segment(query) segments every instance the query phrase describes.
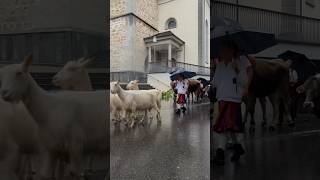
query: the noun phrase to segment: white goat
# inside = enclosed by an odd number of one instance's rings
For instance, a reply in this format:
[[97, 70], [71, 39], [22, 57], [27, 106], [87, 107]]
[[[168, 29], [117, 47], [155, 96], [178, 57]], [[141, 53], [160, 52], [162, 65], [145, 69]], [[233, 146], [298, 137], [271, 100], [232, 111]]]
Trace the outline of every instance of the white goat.
[[[59, 87], [63, 90], [67, 90], [86, 91], [93, 91], [92, 85], [87, 68], [90, 63], [94, 60], [93, 58], [89, 59], [83, 58], [78, 59], [80, 60], [74, 61], [68, 61], [60, 71], [52, 77], [52, 82], [55, 86]], [[88, 156], [88, 164], [86, 165], [89, 170], [93, 170], [92, 166], [92, 162], [93, 160], [91, 156]], [[116, 101], [113, 104], [118, 102], [119, 100], [121, 104], [120, 98], [116, 97], [110, 96], [110, 102]], [[109, 101], [108, 96], [106, 100], [107, 106], [109, 105]], [[110, 94], [108, 91], [105, 93]], [[113, 105], [112, 108], [110, 109], [113, 109]], [[94, 91], [97, 92], [99, 91]]]
[[123, 117], [122, 116], [123, 111], [124, 113], [124, 108], [122, 107], [124, 107], [123, 103], [117, 94], [111, 94], [110, 92], [110, 110], [112, 117], [110, 118], [116, 122], [120, 122]]
[[[73, 90], [88, 91], [92, 91], [92, 85], [87, 68], [87, 67], [91, 62], [94, 59], [88, 59], [82, 58], [77, 61], [71, 61], [67, 62], [63, 68], [53, 77], [52, 82], [55, 86], [59, 87], [64, 90]], [[113, 95], [109, 93], [110, 95], [110, 102], [107, 102], [108, 104], [110, 103], [110, 105], [111, 119], [117, 122], [115, 123], [120, 122], [122, 113], [123, 113], [123, 106], [122, 102], [117, 95]]]
[[0, 162], [6, 164], [8, 173], [13, 174], [21, 179], [26, 177], [31, 177], [35, 170], [34, 164], [35, 158], [39, 151], [39, 144], [38, 127], [36, 123], [31, 116], [25, 107], [21, 102], [13, 104], [6, 102], [0, 97], [0, 124], [1, 128], [0, 133]]
[[109, 127], [106, 121], [107, 117], [105, 98], [107, 98], [104, 92], [100, 93], [94, 92], [60, 92], [55, 94], [47, 92], [40, 88], [27, 71], [32, 61], [32, 57], [28, 56], [21, 64], [16, 64], [7, 66], [0, 69], [1, 95], [4, 100], [10, 102], [16, 102], [21, 100], [39, 126], [40, 137], [46, 150], [42, 152], [47, 159], [41, 161], [39, 173], [40, 178], [50, 178], [54, 175], [55, 165], [61, 157], [57, 156], [66, 150], [69, 157], [65, 157], [70, 161], [70, 173], [76, 176], [80, 176], [81, 170], [81, 165], [83, 161], [82, 156], [85, 152], [90, 152], [95, 151], [107, 157]]
[[[131, 90], [131, 92], [138, 93], [149, 93], [155, 96], [155, 97], [157, 101], [158, 108], [161, 109], [161, 99], [162, 95], [161, 91], [155, 89], [147, 90], [139, 90], [139, 85], [138, 87], [139, 80], [132, 80], [134, 81], [131, 81], [127, 84], [126, 88], [127, 90]], [[150, 116], [150, 118], [153, 118], [153, 116]], [[147, 114], [147, 112], [144, 113]]]
[[134, 81], [130, 81], [126, 87], [127, 90], [136, 90], [131, 92], [146, 93], [150, 93], [154, 95], [156, 97], [157, 101], [158, 108], [161, 109], [161, 98], [162, 94], [160, 90], [155, 89], [145, 90], [139, 90], [139, 85], [138, 87], [139, 80], [132, 80]]
[[134, 80], [132, 81], [131, 81], [127, 84], [126, 89], [129, 90], [139, 90], [139, 85], [138, 87], [139, 80]]
[[141, 121], [145, 120], [144, 119], [147, 115], [147, 111], [151, 111], [152, 109], [156, 110], [157, 114], [157, 120], [160, 121], [160, 111], [158, 107], [156, 97], [150, 93], [139, 93], [130, 91], [126, 91], [122, 89], [119, 83], [120, 82], [112, 82], [110, 85], [110, 89], [112, 94], [118, 94], [119, 98], [123, 101], [125, 112], [125, 116], [127, 120], [127, 123], [130, 123], [130, 127], [133, 127], [134, 123], [134, 120], [133, 115], [138, 111], [145, 111], [145, 114]]
[[93, 59], [88, 59], [82, 58], [77, 61], [68, 61], [64, 66], [58, 73], [53, 76], [52, 82], [55, 86], [59, 87], [64, 90], [69, 90], [88, 91], [93, 91], [92, 86], [90, 78], [88, 73], [87, 66], [91, 63]]

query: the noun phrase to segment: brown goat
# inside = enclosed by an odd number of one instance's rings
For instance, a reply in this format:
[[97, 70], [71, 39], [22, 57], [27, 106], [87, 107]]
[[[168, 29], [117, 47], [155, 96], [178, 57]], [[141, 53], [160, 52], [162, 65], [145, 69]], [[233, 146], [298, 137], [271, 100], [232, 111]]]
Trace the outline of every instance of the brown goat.
[[[255, 122], [254, 118], [254, 114], [256, 98], [259, 98], [262, 106], [263, 114], [263, 125], [266, 125], [266, 114], [265, 106], [266, 108], [264, 97], [268, 97], [272, 105], [273, 109], [273, 118], [269, 130], [274, 130], [276, 122], [276, 120], [279, 120], [279, 110], [280, 102], [283, 102], [284, 106], [284, 116], [288, 122], [289, 126], [294, 125], [290, 116], [289, 109], [289, 67], [286, 63], [281, 60], [270, 60], [258, 58], [253, 65], [253, 78], [250, 87], [248, 96], [245, 102], [246, 104], [246, 115], [250, 112], [251, 118], [251, 125], [250, 130], [253, 131]], [[245, 117], [245, 123], [246, 121], [246, 116]]]

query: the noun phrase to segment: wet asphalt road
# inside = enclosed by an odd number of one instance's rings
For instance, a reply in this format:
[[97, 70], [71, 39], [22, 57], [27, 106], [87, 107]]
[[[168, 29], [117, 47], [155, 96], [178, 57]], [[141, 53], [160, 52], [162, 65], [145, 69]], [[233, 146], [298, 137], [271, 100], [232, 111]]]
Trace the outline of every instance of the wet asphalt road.
[[[164, 103], [161, 114], [163, 119], [161, 124], [157, 124], [155, 120], [150, 124], [145, 126], [138, 126], [133, 129], [127, 129], [122, 126], [120, 128], [111, 127], [111, 159], [110, 163], [111, 171], [111, 179], [120, 180], [161, 179], [187, 179], [196, 180], [209, 179], [210, 174], [212, 180], [315, 180], [320, 179], [320, 120], [312, 115], [306, 114], [299, 114], [294, 130], [289, 128], [285, 124], [281, 127], [277, 127], [276, 131], [270, 132], [265, 128], [261, 128], [261, 112], [259, 104], [257, 104], [256, 111], [256, 130], [254, 134], [250, 134], [247, 129], [245, 140], [246, 153], [238, 163], [230, 163], [231, 150], [227, 150], [225, 167], [213, 167], [210, 173], [209, 151], [209, 104], [200, 105], [198, 104], [191, 106], [187, 115], [180, 117], [176, 116], [172, 107], [172, 103]], [[272, 113], [270, 105], [267, 108], [268, 119], [270, 120]]]
[[172, 102], [163, 102], [161, 111], [162, 123], [160, 124], [155, 120], [145, 126], [139, 125], [132, 129], [125, 128], [124, 125], [118, 126], [111, 126], [110, 145], [110, 165], [111, 171], [110, 178], [113, 180], [186, 180], [206, 180], [210, 179], [210, 146], [209, 142], [210, 138], [209, 125], [209, 103], [190, 105], [187, 114], [179, 116], [175, 115]]
[[[214, 166], [211, 170], [211, 179], [218, 180], [313, 180], [320, 179], [320, 120], [309, 114], [300, 114], [296, 122], [296, 128], [291, 129], [284, 125], [282, 127], [278, 127], [275, 132], [270, 132], [266, 129], [261, 127], [261, 113], [260, 108], [257, 104], [256, 123], [256, 132], [253, 134], [246, 133], [245, 143], [246, 149], [246, 154], [242, 157], [238, 163], [231, 163], [230, 160], [231, 150], [227, 151], [225, 167]], [[271, 109], [269, 105], [268, 110], [268, 117], [271, 117]]]

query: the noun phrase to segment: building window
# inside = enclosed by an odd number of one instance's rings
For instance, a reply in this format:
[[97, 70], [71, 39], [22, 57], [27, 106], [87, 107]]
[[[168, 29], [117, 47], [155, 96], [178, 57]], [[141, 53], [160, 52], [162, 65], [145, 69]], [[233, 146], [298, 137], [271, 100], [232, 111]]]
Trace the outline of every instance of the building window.
[[172, 29], [177, 27], [177, 23], [175, 18], [169, 18], [166, 23], [166, 29]]

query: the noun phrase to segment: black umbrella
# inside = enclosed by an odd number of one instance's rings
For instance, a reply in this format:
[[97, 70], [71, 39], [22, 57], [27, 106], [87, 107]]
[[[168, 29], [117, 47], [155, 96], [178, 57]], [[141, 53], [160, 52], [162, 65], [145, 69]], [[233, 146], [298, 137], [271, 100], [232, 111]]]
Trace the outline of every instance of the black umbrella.
[[170, 74], [172, 74], [178, 71], [178, 70], [182, 70], [181, 71], [185, 69], [179, 67], [175, 67], [174, 69], [173, 67], [169, 73]]
[[290, 59], [294, 61], [304, 61], [308, 60], [308, 59], [305, 54], [298, 53], [290, 50], [288, 50], [278, 55], [278, 59], [279, 58], [286, 60]]
[[[219, 43], [220, 45], [223, 40], [230, 40], [235, 42], [239, 48], [241, 52], [241, 55], [248, 54], [255, 54], [260, 52], [264, 50], [277, 44], [274, 34], [260, 32], [250, 31], [238, 30], [240, 31], [234, 31], [232, 32], [226, 31], [224, 36], [214, 36], [214, 37], [211, 41], [212, 46], [211, 44], [212, 50], [211, 48], [212, 56], [214, 57], [218, 57], [218, 54], [220, 50], [220, 48]], [[220, 28], [217, 29], [220, 30]]]
[[205, 87], [210, 84], [210, 82], [204, 78], [198, 78], [197, 80], [201, 82], [204, 86]]
[[179, 69], [177, 70], [171, 74], [170, 78], [173, 82], [173, 80], [177, 80], [178, 76], [182, 76], [186, 79], [192, 78], [192, 77], [196, 76], [196, 73], [194, 72], [188, 71], [181, 69]]
[[275, 35], [270, 33], [261, 32], [245, 30], [236, 22], [232, 23], [228, 20], [225, 21], [229, 23], [224, 23], [222, 20], [215, 22], [219, 25], [213, 25], [215, 26], [212, 32], [211, 47], [211, 57], [217, 57], [221, 47], [220, 46], [222, 41], [226, 40], [230, 40], [234, 42], [239, 48], [241, 52], [241, 55], [250, 54], [255, 54], [261, 51], [273, 46], [277, 44], [277, 42], [275, 39]]
[[285, 60], [292, 60], [292, 68], [296, 70], [298, 74], [299, 80], [305, 81], [304, 80], [313, 75], [318, 72], [319, 72], [319, 69], [316, 64], [315, 64], [304, 54], [299, 53], [294, 51], [288, 50], [278, 55], [278, 58]]

